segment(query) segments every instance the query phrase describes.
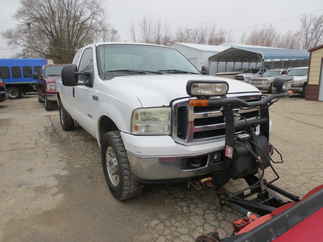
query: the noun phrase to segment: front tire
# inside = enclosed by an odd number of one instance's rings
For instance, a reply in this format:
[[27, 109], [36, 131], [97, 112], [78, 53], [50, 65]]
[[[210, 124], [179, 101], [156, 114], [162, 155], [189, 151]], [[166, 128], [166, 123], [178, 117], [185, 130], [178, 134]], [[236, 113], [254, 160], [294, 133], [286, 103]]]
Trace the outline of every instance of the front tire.
[[63, 130], [67, 131], [71, 131], [71, 130], [75, 129], [74, 121], [70, 114], [66, 111], [62, 104], [60, 104], [59, 107], [59, 113], [61, 126]]
[[142, 185], [138, 182], [134, 174], [132, 173], [125, 148], [119, 131], [111, 131], [104, 134], [101, 147], [102, 149], [102, 165], [105, 178], [107, 184], [113, 196], [118, 200], [122, 201], [127, 200], [139, 195], [142, 189]]

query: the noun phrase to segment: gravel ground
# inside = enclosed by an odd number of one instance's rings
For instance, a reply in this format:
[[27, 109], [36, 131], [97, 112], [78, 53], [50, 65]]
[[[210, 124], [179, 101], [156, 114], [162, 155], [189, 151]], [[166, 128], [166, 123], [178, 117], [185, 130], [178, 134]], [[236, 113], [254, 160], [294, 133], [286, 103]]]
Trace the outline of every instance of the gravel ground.
[[[81, 129], [70, 132], [63, 132], [60, 128], [57, 111], [46, 112], [34, 97], [17, 100], [9, 100], [0, 104], [0, 241], [6, 242], [17, 241], [31, 242], [56, 241], [99, 241], [123, 242], [128, 241], [191, 241], [200, 234], [218, 229], [221, 236], [229, 235], [232, 231], [230, 222], [240, 215], [226, 207], [222, 208], [218, 206], [216, 195], [211, 190], [187, 191], [186, 184], [166, 185], [153, 185], [146, 187], [143, 196], [125, 203], [117, 202], [108, 191], [104, 182], [96, 141]], [[285, 155], [285, 163], [277, 167], [281, 177], [279, 184], [290, 191], [302, 195], [315, 186], [323, 183], [323, 103], [306, 101], [299, 98], [286, 98], [275, 105], [271, 113], [273, 122], [272, 141]], [[226, 187], [230, 189], [242, 187], [242, 181], [229, 182]]]

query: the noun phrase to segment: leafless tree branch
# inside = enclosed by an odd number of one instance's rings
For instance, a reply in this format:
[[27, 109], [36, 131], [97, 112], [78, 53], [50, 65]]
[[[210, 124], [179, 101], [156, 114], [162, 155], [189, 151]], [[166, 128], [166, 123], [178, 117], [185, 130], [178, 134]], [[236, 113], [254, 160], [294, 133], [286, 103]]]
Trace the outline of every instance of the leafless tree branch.
[[118, 32], [105, 22], [105, 18], [104, 11], [97, 0], [21, 0], [21, 6], [16, 13], [15, 18], [19, 24], [13, 29], [8, 30], [2, 34], [7, 39], [11, 45], [20, 46], [23, 51], [23, 55], [27, 57], [32, 57], [39, 56], [51, 59], [56, 63], [70, 63], [76, 50], [87, 44], [96, 40], [109, 41], [114, 41], [118, 39]]

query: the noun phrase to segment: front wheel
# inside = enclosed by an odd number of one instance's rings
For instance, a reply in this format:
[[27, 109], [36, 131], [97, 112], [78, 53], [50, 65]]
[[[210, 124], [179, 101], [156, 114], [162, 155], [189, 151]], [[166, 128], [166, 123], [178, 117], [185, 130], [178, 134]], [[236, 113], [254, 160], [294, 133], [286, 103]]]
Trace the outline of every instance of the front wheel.
[[119, 131], [111, 131], [104, 134], [102, 142], [102, 165], [105, 178], [107, 184], [113, 196], [117, 199], [121, 201], [127, 200], [132, 198], [140, 194], [142, 189], [142, 185], [138, 182], [131, 170], [126, 151], [121, 138]]

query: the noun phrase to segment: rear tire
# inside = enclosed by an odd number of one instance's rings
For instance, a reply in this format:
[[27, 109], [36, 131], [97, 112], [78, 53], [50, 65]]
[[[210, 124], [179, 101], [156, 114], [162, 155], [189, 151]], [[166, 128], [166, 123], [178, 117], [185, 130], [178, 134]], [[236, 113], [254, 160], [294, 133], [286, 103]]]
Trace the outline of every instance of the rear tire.
[[105, 133], [102, 140], [102, 153], [101, 151], [102, 159], [102, 165], [105, 178], [107, 184], [113, 196], [118, 200], [122, 201], [130, 199], [137, 196], [141, 193], [142, 189], [142, 185], [138, 182], [134, 174], [132, 173], [127, 154], [119, 131], [110, 131]]
[[38, 95], [38, 102], [40, 103], [44, 103], [44, 100], [40, 97], [42, 96]]
[[59, 107], [59, 113], [61, 126], [63, 130], [67, 131], [71, 131], [71, 130], [75, 129], [74, 121], [70, 114], [66, 111], [62, 104], [60, 104]]
[[45, 109], [46, 111], [50, 111], [55, 109], [55, 103], [52, 101], [48, 101], [47, 96], [46, 95], [44, 99], [45, 99], [44, 103]]
[[11, 99], [16, 99], [20, 97], [21, 97], [21, 93], [19, 88], [17, 87], [9, 87], [7, 93], [8, 91], [8, 98]]

